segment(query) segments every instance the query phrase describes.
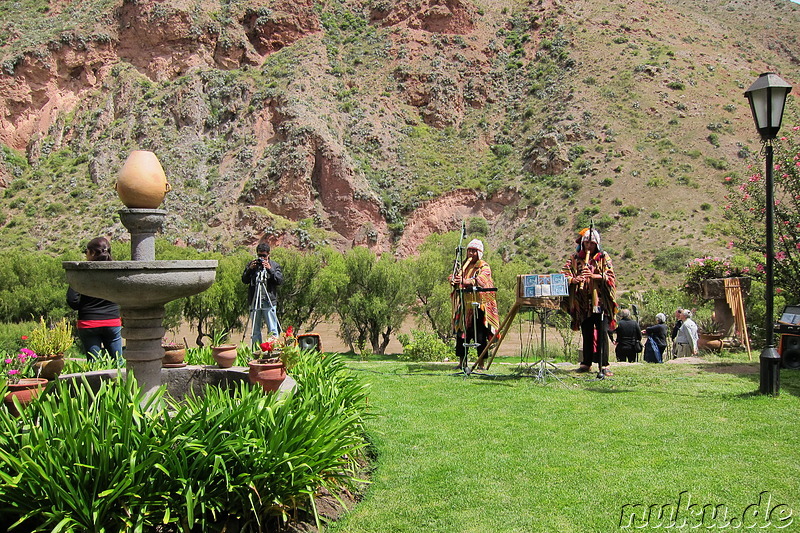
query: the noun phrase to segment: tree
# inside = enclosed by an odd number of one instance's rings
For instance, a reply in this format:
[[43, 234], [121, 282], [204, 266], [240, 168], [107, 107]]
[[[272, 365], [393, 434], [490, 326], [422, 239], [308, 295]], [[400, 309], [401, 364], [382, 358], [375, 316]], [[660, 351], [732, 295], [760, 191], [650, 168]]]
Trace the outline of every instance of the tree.
[[37, 319], [41, 316], [51, 319], [59, 319], [71, 312], [66, 303], [67, 284], [61, 262], [63, 258], [57, 258], [41, 253], [33, 253], [18, 253], [12, 254], [0, 262], [0, 314], [6, 322], [18, 322]]
[[452, 336], [451, 325], [452, 306], [451, 299], [451, 288], [446, 279], [453, 269], [456, 249], [459, 241], [459, 232], [451, 232], [446, 234], [431, 234], [424, 242], [420, 248], [420, 254], [408, 260], [408, 267], [412, 273], [409, 277], [415, 298], [413, 307], [419, 326], [426, 322], [443, 342]]
[[338, 291], [331, 276], [324, 275], [323, 270], [339, 253], [328, 247], [323, 247], [310, 252], [303, 252], [291, 249], [275, 248], [272, 253], [274, 258], [281, 266], [285, 282], [278, 287], [278, 315], [283, 324], [293, 326], [298, 331], [312, 331], [322, 321], [335, 312], [336, 295]]
[[218, 265], [214, 284], [207, 290], [199, 294], [182, 299], [183, 305], [183, 315], [197, 330], [196, 345], [203, 346], [203, 337], [209, 337], [215, 332], [223, 331], [227, 332], [242, 326], [242, 318], [247, 316], [248, 311], [247, 300], [247, 286], [241, 280], [241, 274], [250, 256], [243, 251], [237, 254], [218, 258]]
[[365, 247], [356, 247], [347, 252], [341, 261], [331, 265], [330, 276], [346, 276], [346, 283], [342, 284], [338, 296], [341, 322], [340, 337], [351, 345], [362, 349], [369, 340], [373, 353], [383, 354], [391, 338], [391, 334], [401, 326], [409, 311], [413, 295], [407, 268], [403, 264], [386, 254], [376, 260], [375, 254]]

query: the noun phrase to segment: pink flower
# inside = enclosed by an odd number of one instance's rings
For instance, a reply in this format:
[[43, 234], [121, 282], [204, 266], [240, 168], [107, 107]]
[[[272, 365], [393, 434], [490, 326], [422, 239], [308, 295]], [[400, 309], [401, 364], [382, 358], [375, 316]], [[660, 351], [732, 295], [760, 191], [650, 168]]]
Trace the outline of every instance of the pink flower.
[[729, 176], [728, 176], [723, 179], [727, 182], [730, 182], [732, 178]]
[[12, 364], [13, 362], [14, 361], [10, 358], [6, 358], [4, 361], [5, 364]]
[[20, 373], [21, 372], [17, 369], [12, 369], [8, 371], [8, 375], [10, 376], [15, 375]]
[[726, 246], [728, 249], [732, 249], [734, 247], [734, 243], [733, 241], [729, 241]]
[[781, 251], [775, 254], [775, 259], [779, 261], [781, 261], [787, 258], [787, 254], [785, 252]]

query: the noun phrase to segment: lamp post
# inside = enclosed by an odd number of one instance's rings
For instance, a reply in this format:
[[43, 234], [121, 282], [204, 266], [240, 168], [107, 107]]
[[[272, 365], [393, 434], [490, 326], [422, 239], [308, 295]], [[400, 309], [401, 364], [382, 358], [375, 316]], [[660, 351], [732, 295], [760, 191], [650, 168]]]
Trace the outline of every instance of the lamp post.
[[774, 229], [773, 150], [772, 142], [780, 129], [786, 99], [792, 87], [774, 73], [763, 73], [744, 94], [749, 101], [752, 114], [763, 144], [766, 160], [765, 176], [766, 200], [766, 314], [765, 318], [766, 338], [765, 347], [760, 355], [760, 393], [778, 396], [780, 387], [780, 357], [774, 345], [774, 329], [773, 325], [774, 315]]

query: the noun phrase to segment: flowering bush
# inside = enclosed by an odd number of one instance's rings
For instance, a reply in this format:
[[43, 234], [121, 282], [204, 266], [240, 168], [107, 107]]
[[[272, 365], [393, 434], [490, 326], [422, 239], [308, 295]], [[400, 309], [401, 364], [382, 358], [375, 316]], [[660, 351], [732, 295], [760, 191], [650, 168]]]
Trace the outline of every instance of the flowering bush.
[[735, 275], [730, 263], [728, 260], [717, 257], [707, 256], [693, 259], [688, 263], [686, 273], [686, 284], [696, 284], [709, 279], [723, 278]]
[[0, 360], [2, 367], [2, 376], [6, 379], [8, 383], [18, 383], [21, 378], [30, 377], [31, 369], [38, 356], [31, 350], [27, 348], [22, 348], [16, 355], [4, 354]]
[[[776, 288], [783, 289], [790, 300], [797, 300], [800, 296], [800, 125], [782, 128], [782, 136], [774, 141], [773, 179], [774, 205], [774, 272]], [[766, 254], [765, 222], [766, 210], [764, 163], [763, 156], [756, 154], [747, 169], [747, 176], [743, 178], [734, 175], [724, 179], [728, 189], [725, 207], [725, 216], [736, 224], [735, 247], [760, 263], [753, 274], [757, 277], [764, 272], [764, 258]], [[795, 99], [791, 98], [787, 103], [783, 124], [800, 123], [800, 115]]]

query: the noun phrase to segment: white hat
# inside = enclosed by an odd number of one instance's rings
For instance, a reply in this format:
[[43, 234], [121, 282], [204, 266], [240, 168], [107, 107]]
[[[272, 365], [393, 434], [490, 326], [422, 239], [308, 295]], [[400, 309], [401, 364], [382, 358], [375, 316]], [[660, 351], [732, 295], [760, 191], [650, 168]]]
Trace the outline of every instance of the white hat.
[[467, 249], [475, 249], [478, 251], [478, 255], [479, 259], [482, 259], [484, 248], [482, 241], [476, 238], [474, 239], [468, 244]]
[[656, 316], [657, 321], [661, 323], [665, 323], [666, 321], [666, 317], [664, 313], [658, 313]]
[[600, 235], [598, 231], [594, 229], [585, 232], [582, 237], [581, 242], [595, 242], [599, 247], [600, 241]]

